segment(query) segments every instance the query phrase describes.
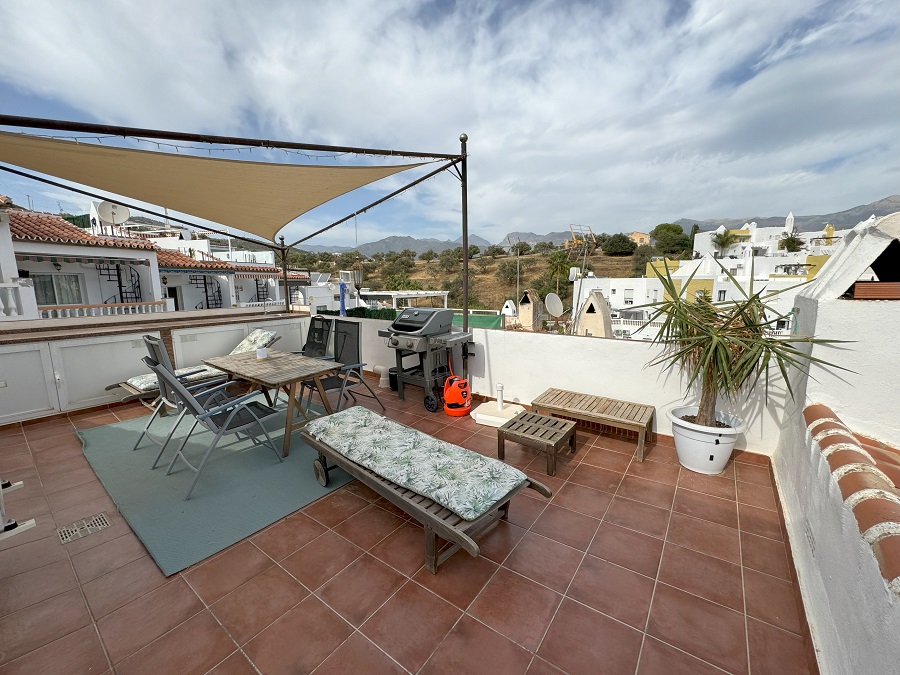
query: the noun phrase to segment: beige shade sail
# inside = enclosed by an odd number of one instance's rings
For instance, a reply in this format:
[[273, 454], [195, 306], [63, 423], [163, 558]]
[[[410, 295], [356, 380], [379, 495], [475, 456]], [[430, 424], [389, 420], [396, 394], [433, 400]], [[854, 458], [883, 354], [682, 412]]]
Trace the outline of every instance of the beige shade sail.
[[330, 200], [383, 178], [419, 166], [424, 163], [384, 166], [323, 166], [293, 165], [222, 159], [120, 148], [5, 132], [0, 132], [0, 161], [139, 200], [210, 221], [274, 241], [279, 230], [295, 218]]

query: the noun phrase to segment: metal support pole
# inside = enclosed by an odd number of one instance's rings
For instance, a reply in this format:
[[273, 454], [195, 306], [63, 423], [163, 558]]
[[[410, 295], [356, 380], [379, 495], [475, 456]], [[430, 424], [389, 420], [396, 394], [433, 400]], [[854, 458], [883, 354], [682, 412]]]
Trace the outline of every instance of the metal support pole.
[[463, 319], [462, 328], [464, 332], [468, 331], [468, 307], [469, 303], [468, 292], [468, 224], [467, 201], [467, 144], [468, 136], [464, 133], [460, 135], [462, 163], [461, 164], [461, 194], [462, 216], [462, 237], [463, 259], [462, 281], [463, 301]]
[[123, 303], [125, 302], [124, 293], [124, 289], [122, 279], [122, 274], [121, 265], [116, 264], [116, 269], [117, 285], [119, 296], [119, 301]]
[[283, 279], [285, 299], [285, 311], [290, 313], [290, 303], [288, 279], [287, 264], [287, 250], [285, 246], [285, 239], [283, 235], [279, 237], [281, 246]]

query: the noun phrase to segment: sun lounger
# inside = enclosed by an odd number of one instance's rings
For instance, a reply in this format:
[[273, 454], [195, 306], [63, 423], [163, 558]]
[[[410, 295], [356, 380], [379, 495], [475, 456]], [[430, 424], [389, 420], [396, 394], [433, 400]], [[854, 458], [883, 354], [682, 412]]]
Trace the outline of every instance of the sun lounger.
[[[160, 395], [157, 377], [153, 372], [133, 377], [124, 382], [112, 384], [106, 387], [107, 391], [119, 388], [124, 389], [128, 394], [122, 401], [140, 400], [144, 403], [155, 399]], [[176, 369], [174, 373], [184, 385], [193, 385], [227, 375], [219, 370], [206, 365], [200, 365]], [[258, 348], [270, 346], [280, 338], [275, 332], [256, 328], [229, 353], [234, 354], [252, 351]]]
[[[302, 439], [319, 453], [314, 468], [318, 480], [323, 486], [328, 484], [328, 472], [338, 466], [423, 525], [424, 531], [425, 567], [434, 575], [440, 565], [461, 548], [474, 557], [480, 554], [475, 538], [499, 520], [507, 517], [511, 498], [527, 487], [548, 498], [552, 495], [548, 488], [507, 464], [437, 439], [382, 416], [361, 406], [355, 406], [337, 413], [313, 420], [301, 432]], [[440, 548], [438, 538], [446, 541]]]

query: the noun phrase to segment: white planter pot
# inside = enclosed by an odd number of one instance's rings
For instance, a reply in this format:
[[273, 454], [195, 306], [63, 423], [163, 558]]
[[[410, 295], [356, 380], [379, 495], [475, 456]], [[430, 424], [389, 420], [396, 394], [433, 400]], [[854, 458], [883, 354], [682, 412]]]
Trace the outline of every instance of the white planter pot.
[[675, 407], [666, 413], [672, 423], [674, 440], [679, 461], [685, 468], [702, 474], [718, 474], [723, 471], [730, 457], [738, 435], [745, 431], [746, 425], [740, 418], [720, 411], [716, 411], [716, 419], [729, 427], [707, 427], [684, 421], [681, 417], [685, 415], [696, 415], [698, 408], [694, 406]]

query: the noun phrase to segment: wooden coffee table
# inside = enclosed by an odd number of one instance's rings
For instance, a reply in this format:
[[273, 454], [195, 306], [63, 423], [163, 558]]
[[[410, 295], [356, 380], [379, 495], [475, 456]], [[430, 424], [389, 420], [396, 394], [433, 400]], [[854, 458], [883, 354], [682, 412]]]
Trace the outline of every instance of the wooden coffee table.
[[576, 422], [526, 411], [521, 413], [498, 429], [498, 458], [503, 461], [505, 454], [505, 441], [509, 440], [544, 451], [547, 455], [547, 474], [553, 476], [556, 472], [556, 455], [562, 447], [567, 445], [571, 452], [575, 452], [575, 432]]

